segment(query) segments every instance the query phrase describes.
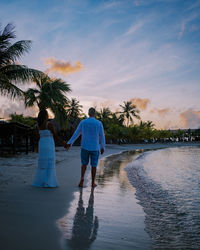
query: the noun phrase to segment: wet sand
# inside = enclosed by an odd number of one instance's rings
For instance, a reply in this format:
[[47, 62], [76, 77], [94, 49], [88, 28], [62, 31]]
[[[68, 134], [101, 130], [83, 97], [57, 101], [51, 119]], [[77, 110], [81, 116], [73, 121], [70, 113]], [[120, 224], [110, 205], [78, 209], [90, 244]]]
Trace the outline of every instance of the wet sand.
[[[22, 250], [43, 249], [53, 250], [66, 249], [121, 249], [133, 249], [133, 246], [138, 247], [141, 240], [145, 242], [144, 249], [150, 245], [151, 241], [144, 230], [144, 213], [140, 205], [139, 206], [134, 194], [135, 190], [129, 183], [124, 168], [130, 159], [128, 156], [122, 159], [115, 157], [109, 157], [100, 161], [98, 168], [97, 180], [98, 186], [92, 194], [90, 186], [90, 172], [88, 167], [85, 187], [81, 192], [77, 185], [79, 181], [80, 173], [80, 147], [72, 147], [69, 152], [65, 152], [62, 148], [56, 148], [56, 167], [57, 175], [60, 187], [53, 189], [44, 189], [32, 187], [31, 185], [37, 165], [37, 154], [22, 155], [12, 158], [0, 158], [0, 234], [1, 250], [6, 250], [17, 249]], [[105, 153], [103, 157], [121, 152], [121, 151], [141, 149], [152, 149], [175, 146], [195, 145], [192, 143], [169, 143], [171, 144], [118, 145], [108, 145]], [[83, 230], [88, 237], [82, 238], [79, 235]], [[73, 244], [78, 241], [83, 243], [80, 248], [80, 244], [74, 248]], [[83, 220], [79, 219], [83, 216]]]

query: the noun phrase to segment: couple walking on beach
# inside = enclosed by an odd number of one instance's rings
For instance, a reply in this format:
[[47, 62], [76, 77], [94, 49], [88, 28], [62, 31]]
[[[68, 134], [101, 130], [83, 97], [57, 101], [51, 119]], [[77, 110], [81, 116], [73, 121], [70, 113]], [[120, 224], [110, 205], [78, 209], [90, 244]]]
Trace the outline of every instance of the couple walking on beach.
[[76, 130], [68, 142], [63, 141], [55, 132], [53, 124], [50, 122], [48, 122], [48, 114], [46, 110], [41, 110], [38, 115], [37, 135], [39, 142], [38, 168], [33, 181], [33, 186], [42, 187], [57, 187], [58, 185], [56, 174], [55, 165], [55, 146], [54, 139], [56, 140], [68, 150], [73, 144], [77, 138], [81, 135], [81, 178], [79, 183], [79, 187], [83, 187], [84, 179], [85, 172], [90, 161], [91, 168], [91, 172], [92, 184], [91, 185], [94, 189], [96, 186], [95, 180], [96, 172], [96, 168], [98, 164], [99, 154], [103, 154], [105, 149], [105, 138], [103, 126], [101, 122], [96, 119], [96, 112], [94, 108], [90, 108], [88, 112], [89, 118], [82, 120], [79, 124]]

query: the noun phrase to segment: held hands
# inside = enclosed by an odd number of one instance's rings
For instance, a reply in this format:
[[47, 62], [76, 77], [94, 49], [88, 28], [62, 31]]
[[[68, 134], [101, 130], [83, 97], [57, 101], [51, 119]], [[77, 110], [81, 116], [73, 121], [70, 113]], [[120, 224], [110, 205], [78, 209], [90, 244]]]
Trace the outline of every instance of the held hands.
[[66, 145], [63, 147], [67, 150], [65, 151], [68, 151], [71, 145], [72, 144], [67, 144], [66, 142]]

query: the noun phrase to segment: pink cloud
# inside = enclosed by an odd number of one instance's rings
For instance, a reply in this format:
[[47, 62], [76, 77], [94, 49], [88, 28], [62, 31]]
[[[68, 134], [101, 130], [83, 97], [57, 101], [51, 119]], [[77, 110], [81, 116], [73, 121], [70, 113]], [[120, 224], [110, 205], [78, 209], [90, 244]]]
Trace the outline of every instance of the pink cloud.
[[143, 98], [132, 98], [130, 101], [135, 105], [136, 105], [138, 109], [145, 110], [147, 109], [147, 107], [150, 102], [150, 100], [146, 98], [141, 99]]
[[34, 107], [27, 108], [25, 109], [23, 101], [20, 101], [16, 102], [12, 102], [8, 104], [3, 104], [0, 109], [0, 118], [7, 119], [8, 119], [10, 114], [16, 113], [18, 114], [22, 114], [26, 116], [33, 116], [35, 117], [38, 112], [38, 108], [34, 106]]
[[190, 109], [187, 110], [179, 114], [179, 116], [185, 128], [198, 128], [200, 125], [200, 111], [196, 111], [190, 108]]
[[159, 116], [164, 117], [165, 116], [170, 112], [170, 108], [166, 108], [162, 109], [155, 108], [151, 110], [150, 113], [157, 113]]
[[65, 75], [67, 75], [73, 73], [79, 72], [83, 67], [82, 63], [78, 61], [76, 61], [74, 67], [70, 62], [66, 62], [61, 60], [57, 60], [53, 58], [46, 58], [45, 63], [45, 65], [50, 65], [50, 66], [47, 70], [47, 72], [52, 72], [59, 73]]

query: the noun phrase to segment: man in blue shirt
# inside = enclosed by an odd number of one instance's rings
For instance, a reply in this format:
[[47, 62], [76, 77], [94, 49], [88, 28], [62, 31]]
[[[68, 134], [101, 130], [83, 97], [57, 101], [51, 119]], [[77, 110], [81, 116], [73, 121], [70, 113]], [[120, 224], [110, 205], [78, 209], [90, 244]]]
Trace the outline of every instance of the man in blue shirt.
[[90, 160], [91, 167], [92, 185], [93, 188], [97, 186], [95, 183], [96, 170], [97, 164], [98, 166], [99, 153], [100, 151], [102, 155], [103, 154], [105, 149], [105, 138], [103, 126], [101, 122], [95, 119], [96, 115], [96, 112], [94, 108], [90, 108], [88, 112], [89, 116], [89, 118], [81, 121], [76, 130], [71, 138], [68, 142], [66, 147], [67, 151], [74, 142], [80, 135], [82, 136], [81, 141], [81, 161], [82, 165], [81, 170], [81, 179], [79, 185], [79, 187], [83, 187], [84, 177], [87, 166]]

